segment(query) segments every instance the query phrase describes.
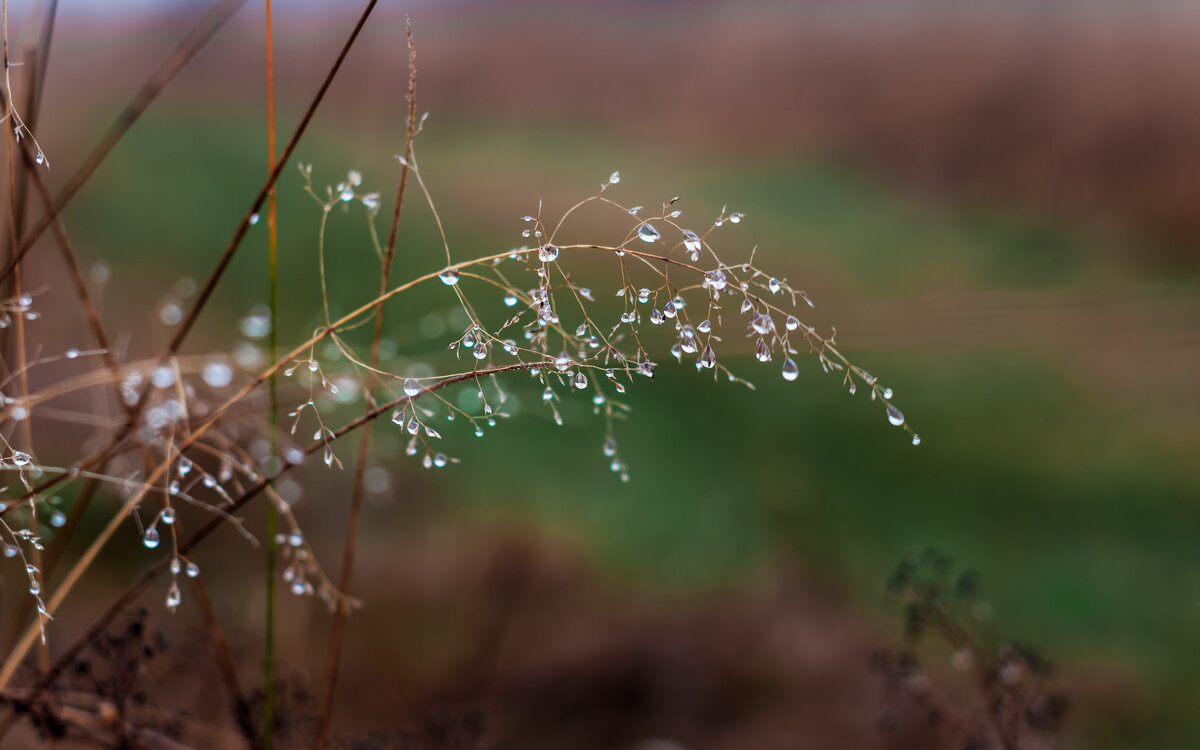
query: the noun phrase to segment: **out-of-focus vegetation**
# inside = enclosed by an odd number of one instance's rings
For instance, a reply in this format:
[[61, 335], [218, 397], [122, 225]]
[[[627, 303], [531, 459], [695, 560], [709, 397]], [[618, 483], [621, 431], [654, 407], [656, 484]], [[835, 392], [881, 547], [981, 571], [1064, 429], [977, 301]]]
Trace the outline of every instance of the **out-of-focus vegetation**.
[[[406, 488], [451, 510], [433, 526], [513, 517], [571, 539], [608, 578], [647, 597], [690, 598], [749, 585], [775, 565], [794, 566], [847, 593], [862, 620], [883, 631], [882, 583], [899, 559], [932, 545], [983, 575], [995, 630], [1037, 645], [1056, 662], [1072, 704], [1071, 728], [1079, 746], [1186, 748], [1200, 738], [1200, 657], [1192, 646], [1200, 616], [1199, 428], [1200, 287], [1191, 246], [1200, 191], [1172, 165], [1200, 144], [1197, 100], [1144, 91], [1149, 43], [1103, 14], [1053, 17], [1031, 5], [989, 37], [961, 13], [942, 23], [926, 4], [927, 30], [893, 9], [887, 21], [829, 14], [805, 29], [803, 13], [756, 8], [749, 20], [785, 18], [756, 54], [734, 6], [667, 4], [650, 11], [627, 6], [621, 28], [592, 24], [582, 38], [612, 42], [606, 58], [569, 52], [576, 25], [610, 12], [486, 8], [469, 21], [432, 8], [415, 11], [424, 108], [434, 112], [416, 150], [456, 256], [468, 258], [522, 244], [520, 219], [543, 198], [550, 216], [590, 193], [616, 168], [625, 200], [654, 206], [680, 194], [685, 215], [707, 224], [726, 203], [748, 220], [722, 232], [726, 256], [757, 250], [814, 299], [819, 322], [838, 326], [841, 348], [891, 385], [924, 440], [916, 449], [874, 407], [806, 360], [794, 384], [744, 358], [755, 392], [664, 363], [649, 386], [630, 391], [631, 419], [617, 427], [634, 481], [619, 483], [601, 456], [602, 427], [585, 402], [564, 406], [565, 427], [554, 426], [532, 386], [516, 391], [521, 413], [480, 441], [458, 433], [450, 450], [464, 463], [427, 479], [387, 424], [374, 428], [382, 463], [394, 472], [396, 493], [371, 509], [360, 555], [380, 560], [405, 528]], [[259, 114], [245, 106], [215, 109], [211, 103], [246, 93], [202, 67], [229, 65], [204, 55], [184, 81], [198, 101], [176, 90], [132, 132], [65, 218], [89, 254], [114, 266], [103, 313], [148, 353], [168, 333], [121, 305], [167, 295], [178, 278], [205, 274], [262, 176]], [[402, 141], [400, 88], [381, 73], [403, 67], [402, 48], [377, 31], [313, 135], [298, 152], [319, 186], [361, 169], [367, 187], [390, 194]], [[280, 182], [283, 342], [305, 338], [320, 321], [314, 246], [318, 214], [291, 168]], [[386, 312], [397, 367], [445, 347], [435, 322], [452, 314], [444, 294], [402, 300]], [[332, 297], [359, 301], [374, 293], [377, 272], [360, 229], [345, 222], [328, 242]], [[208, 314], [209, 331], [230, 330], [263, 290], [263, 253], [240, 256]], [[401, 231], [398, 274], [405, 277], [442, 266], [436, 228], [419, 201], [411, 200]], [[532, 69], [524, 51], [486, 67], [468, 42], [490, 36], [504, 49], [539, 42], [547, 69], [563, 58], [566, 80]], [[343, 510], [311, 492], [298, 509], [310, 529], [340, 534]], [[1043, 31], [1077, 40], [1076, 47], [1030, 59], [1008, 78], [1005, 66]], [[784, 61], [797, 80], [771, 72], [764, 52], [795, 38], [823, 43]], [[777, 128], [742, 126], [742, 118], [769, 119], [776, 110], [785, 122], [817, 121], [798, 145]], [[1084, 80], [1098, 97], [1114, 69], [1127, 76], [1127, 100], [1108, 94], [1095, 106], [1071, 84]], [[746, 113], [698, 126], [678, 111], [692, 103], [710, 117], [726, 98]], [[916, 40], [945, 40], [950, 64], [915, 55]], [[389, 618], [385, 593], [360, 616], [374, 628]], [[1178, 45], [1200, 34], [1192, 15], [1179, 10], [1189, 26], [1166, 35]], [[1194, 54], [1173, 45], [1161, 54], [1173, 72]], [[965, 28], [986, 42], [975, 56], [953, 33]], [[48, 128], [64, 128], [65, 104], [50, 99]], [[313, 78], [298, 61], [288, 85], [305, 91]], [[703, 58], [710, 49], [712, 65], [691, 72], [680, 62]], [[1092, 37], [1106, 33], [1124, 43], [1113, 52]], [[676, 20], [695, 34], [667, 39]], [[1109, 120], [1086, 116], [1122, 105]]]

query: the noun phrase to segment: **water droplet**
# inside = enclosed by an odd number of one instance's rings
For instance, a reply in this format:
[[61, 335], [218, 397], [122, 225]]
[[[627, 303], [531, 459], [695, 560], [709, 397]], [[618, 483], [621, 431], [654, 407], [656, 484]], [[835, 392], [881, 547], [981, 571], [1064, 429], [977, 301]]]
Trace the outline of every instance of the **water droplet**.
[[782, 373], [783, 378], [788, 381], [794, 381], [798, 378], [799, 372], [798, 366], [796, 364], [789, 356], [783, 364]]
[[547, 244], [540, 247], [538, 251], [539, 260], [544, 263], [553, 262], [559, 255], [559, 248], [552, 244]]
[[765, 363], [771, 359], [771, 352], [770, 348], [762, 338], [759, 338], [756, 343], [755, 348], [755, 355], [758, 360]]
[[478, 360], [486, 359], [488, 355], [488, 347], [484, 342], [480, 342], [473, 348], [473, 356]]
[[420, 424], [415, 417], [411, 418], [406, 427], [407, 431], [410, 435], [415, 435], [419, 432]]
[[684, 245], [690, 256], [692, 261], [698, 261], [702, 250], [702, 242], [697, 234], [691, 230], [683, 230]]
[[919, 434], [914, 433], [912, 437], [912, 445], [916, 446], [921, 443], [921, 438]]
[[752, 327], [755, 332], [761, 335], [765, 335], [771, 332], [774, 328], [772, 320], [768, 314], [757, 314], [752, 319]]
[[800, 323], [798, 319], [794, 315], [789, 315], [785, 322], [785, 326], [788, 331], [794, 331], [799, 327]]
[[645, 243], [654, 243], [660, 239], [660, 233], [650, 223], [644, 223], [637, 229], [638, 238]]
[[711, 369], [715, 367], [716, 361], [715, 354], [710, 345], [706, 345], [698, 360], [698, 364], [705, 369]]
[[702, 333], [707, 333], [711, 331], [712, 325], [710, 319], [706, 319], [697, 324], [697, 330]]
[[614, 438], [608, 437], [605, 441], [603, 447], [603, 454], [606, 456], [611, 457], [616, 454], [616, 442]]
[[41, 586], [39, 582], [35, 579], [30, 581], [29, 588], [29, 593], [34, 596], [38, 596], [41, 591]]
[[165, 507], [160, 515], [160, 520], [166, 525], [174, 525], [176, 518], [176, 512], [174, 508], [170, 507]]
[[158, 365], [152, 372], [150, 378], [151, 383], [154, 387], [162, 389], [171, 387], [176, 382], [176, 374], [174, 368], [169, 365]]
[[42, 165], [45, 161], [44, 153], [39, 150], [35, 158], [35, 160], [38, 165]]
[[249, 218], [249, 225], [252, 226], [256, 225], [259, 221], [260, 217], [258, 213], [252, 213]]
[[753, 308], [753, 302], [749, 298], [745, 298], [740, 307], [740, 312], [744, 314], [751, 311]]
[[652, 309], [650, 313], [649, 318], [650, 322], [655, 325], [661, 325], [664, 321], [664, 317], [662, 312], [657, 309]]
[[777, 278], [771, 277], [768, 281], [767, 286], [769, 290], [774, 294], [778, 293], [781, 289], [781, 285]]
[[506, 306], [511, 307], [515, 306], [519, 300], [515, 295], [508, 294], [504, 297], [503, 301]]
[[267, 336], [271, 329], [272, 323], [269, 309], [264, 306], [256, 306], [250, 313], [239, 322], [239, 329], [243, 335], [251, 339], [261, 339]]
[[543, 401], [551, 401], [554, 397], [554, 393], [551, 387], [547, 386], [542, 393], [542, 397]]
[[453, 286], [457, 284], [459, 280], [459, 271], [455, 268], [450, 267], [439, 274], [439, 278], [446, 286]]
[[169, 570], [173, 575], [177, 575], [181, 572], [182, 568], [182, 563], [179, 557], [177, 556], [172, 558], [169, 564]]
[[440, 468], [445, 467], [448, 461], [446, 456], [442, 453], [438, 453], [433, 456], [432, 462], [435, 467]]
[[575, 376], [572, 382], [575, 387], [582, 390], [588, 386], [588, 379], [584, 373], [580, 370]]
[[182, 320], [183, 314], [182, 308], [177, 302], [172, 299], [168, 299], [159, 307], [159, 319], [165, 325], [171, 326], [176, 325]]
[[56, 510], [51, 515], [50, 520], [50, 524], [52, 527], [59, 528], [65, 524], [66, 520], [65, 514], [62, 511]]
[[202, 372], [202, 380], [209, 386], [215, 388], [221, 388], [227, 386], [231, 383], [233, 376], [233, 371], [229, 364], [223, 361], [210, 361], [204, 365]]
[[889, 387], [885, 387], [882, 394], [883, 398], [887, 399], [891, 399], [893, 396], [893, 390]]
[[677, 307], [674, 302], [667, 302], [663, 309], [663, 314], [668, 318], [675, 318], [677, 313]]
[[68, 359], [73, 359], [77, 358], [80, 354], [79, 350], [75, 348], [71, 348], [66, 351], [64, 356]]
[[160, 538], [159, 534], [155, 528], [151, 527], [145, 531], [143, 538], [143, 543], [146, 548], [152, 549], [158, 546], [160, 542]]
[[899, 426], [903, 424], [905, 420], [901, 411], [892, 404], [887, 404], [887, 418], [890, 423], [895, 426]]
[[744, 214], [739, 212], [735, 212], [730, 214], [728, 218], [729, 222], [734, 224], [738, 224], [744, 219]]
[[609, 184], [618, 184], [621, 179], [621, 174], [617, 171], [613, 171], [610, 176], [608, 180]]
[[406, 396], [410, 397], [414, 397], [421, 392], [422, 387], [418, 381], [412, 378], [407, 378], [403, 384], [403, 390]]

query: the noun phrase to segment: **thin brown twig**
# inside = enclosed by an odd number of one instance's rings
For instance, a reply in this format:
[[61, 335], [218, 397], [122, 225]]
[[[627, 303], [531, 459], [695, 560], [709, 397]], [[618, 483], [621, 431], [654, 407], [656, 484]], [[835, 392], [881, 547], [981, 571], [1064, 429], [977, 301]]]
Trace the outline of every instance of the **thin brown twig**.
[[[321, 750], [328, 741], [349, 607], [346, 597], [353, 576], [358, 522], [361, 511], [365, 471], [369, 453], [370, 429], [363, 429], [359, 442], [343, 549], [343, 557], [338, 589], [343, 595], [336, 608], [328, 648], [323, 697], [313, 744], [314, 750]], [[411, 19], [406, 24], [409, 54], [409, 85], [405, 156], [398, 187], [387, 244], [381, 266], [380, 298], [386, 294], [395, 251], [412, 153], [415, 130], [416, 92], [416, 61]], [[371, 348], [370, 366], [365, 390], [367, 410], [374, 406], [374, 391], [378, 378], [375, 371], [378, 365], [384, 314], [384, 301], [377, 306]]]
[[190, 578], [192, 592], [195, 598], [205, 625], [205, 629], [213, 648], [216, 664], [228, 691], [232, 711], [239, 729], [251, 748], [259, 745], [250, 705], [240, 686], [235, 662], [206, 588], [201, 577]]

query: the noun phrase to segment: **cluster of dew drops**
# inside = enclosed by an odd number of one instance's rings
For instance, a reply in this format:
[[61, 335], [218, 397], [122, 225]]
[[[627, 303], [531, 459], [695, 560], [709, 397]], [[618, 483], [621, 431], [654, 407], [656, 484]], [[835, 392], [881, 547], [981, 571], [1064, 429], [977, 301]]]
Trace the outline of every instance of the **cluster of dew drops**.
[[[784, 380], [794, 383], [801, 372], [793, 356], [800, 355], [788, 339], [793, 336], [804, 339], [825, 373], [842, 371], [851, 396], [857, 391], [855, 376], [870, 389], [871, 399], [884, 402], [888, 422], [911, 433], [914, 446], [922, 439], [909, 428], [901, 411], [891, 403], [892, 390], [878, 384], [876, 377], [846, 361], [834, 347], [834, 337], [823, 338], [796, 317], [768, 301], [776, 295], [789, 296], [794, 307], [798, 295], [810, 308], [813, 304], [804, 291], [792, 289], [786, 282], [763, 273], [748, 263], [730, 266], [719, 263], [716, 268], [703, 273], [701, 288], [708, 292], [709, 316], [694, 325], [685, 320], [687, 302], [678, 289], [637, 287], [625, 279], [616, 294], [628, 301], [609, 337], [626, 325], [635, 337], [645, 306], [650, 305], [646, 318], [655, 327], [672, 321], [678, 335], [669, 352], [680, 363], [685, 355], [694, 355], [697, 370], [723, 370], [731, 380], [741, 380], [719, 364], [712, 343], [721, 339], [715, 334], [712, 313], [720, 310], [720, 294], [743, 296], [739, 312], [748, 317], [747, 336], [755, 338], [754, 355], [761, 362], [770, 362], [776, 353], [783, 353], [781, 373]], [[526, 330], [526, 338], [545, 342], [547, 329], [561, 322], [551, 303], [548, 267], [559, 259], [562, 250], [545, 238], [540, 219], [527, 215], [522, 220], [534, 225], [521, 231], [522, 237], [537, 239], [536, 256], [541, 284], [525, 296], [538, 313], [535, 331]], [[578, 360], [565, 351], [552, 359], [553, 367], [567, 376], [567, 382], [582, 391], [590, 384], [582, 366], [588, 355], [581, 345]], [[636, 226], [633, 237], [649, 246], [665, 241], [654, 221], [673, 224], [682, 211], [667, 211], [678, 199], [666, 203], [660, 220], [646, 219]], [[703, 257], [705, 238], [693, 230], [680, 228], [684, 254], [694, 264]], [[623, 370], [651, 376], [656, 363], [643, 355], [639, 342], [636, 362]], [[626, 478], [625, 466], [616, 456], [615, 442], [610, 430], [604, 442], [604, 454], [613, 459], [612, 468]], [[576, 339], [596, 349], [596, 337], [588, 334], [596, 325], [589, 318], [576, 329]], [[722, 210], [712, 227], [743, 223], [744, 214]], [[457, 286], [461, 277], [458, 267], [450, 266], [438, 275], [446, 286]], [[473, 346], [475, 356], [483, 360], [488, 356], [485, 342], [470, 340], [477, 328], [467, 334], [466, 346]], [[563, 423], [554, 405], [555, 390], [547, 383], [542, 398], [554, 411], [555, 422]], [[505, 294], [504, 303], [512, 308], [522, 298], [515, 289]], [[406, 382], [406, 394], [414, 398], [421, 391], [418, 382]], [[533, 249], [523, 248], [508, 257], [514, 261], [535, 253]], [[582, 287], [574, 287], [577, 296], [592, 302], [591, 291]], [[630, 364], [629, 360], [609, 344], [605, 351]], [[603, 189], [620, 182], [620, 173], [614, 172]], [[594, 400], [598, 407], [606, 401], [599, 388]], [[511, 341], [503, 341], [505, 351], [516, 354]], [[410, 419], [406, 427], [413, 433], [420, 427]], [[627, 255], [624, 246], [614, 249], [618, 258]], [[776, 315], [783, 317], [783, 330], [776, 329]], [[644, 207], [626, 209], [635, 218]], [[535, 368], [532, 373], [540, 378], [542, 368]], [[568, 275], [563, 274], [568, 287], [573, 287]], [[615, 370], [604, 368], [611, 380]], [[624, 388], [614, 380], [617, 390], [623, 394]], [[659, 297], [667, 297], [665, 304], [659, 304]]]

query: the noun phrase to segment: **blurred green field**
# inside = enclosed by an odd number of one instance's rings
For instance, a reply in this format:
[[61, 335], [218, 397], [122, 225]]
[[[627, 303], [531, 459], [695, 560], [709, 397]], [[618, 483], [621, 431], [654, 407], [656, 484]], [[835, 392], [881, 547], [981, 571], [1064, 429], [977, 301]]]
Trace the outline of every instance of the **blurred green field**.
[[[464, 462], [440, 477], [448, 497], [473, 514], [519, 515], [573, 535], [603, 569], [632, 586], [689, 592], [745, 580], [779, 557], [802, 560], [820, 575], [853, 591], [866, 613], [880, 612], [883, 581], [904, 554], [933, 545], [981, 574], [996, 633], [1038, 645], [1079, 683], [1090, 675], [1131, 674], [1135, 699], [1125, 714], [1087, 715], [1083, 746], [1186, 748], [1200, 739], [1200, 656], [1192, 646], [1200, 616], [1200, 480], [1193, 461], [1199, 440], [1195, 391], [1164, 392], [1195, 379], [1194, 356], [1185, 351], [1187, 317], [1172, 331], [1117, 333], [1111, 349], [1051, 337], [1025, 345], [989, 327], [1005, 321], [987, 317], [978, 341], [939, 343], [940, 327], [916, 331], [873, 324], [865, 310], [908, 310], [926, 294], [961, 294], [965, 331], [972, 332], [971, 295], [997, 290], [1109, 290], [1133, 311], [1169, 303], [1186, 316], [1200, 286], [1195, 278], [1137, 266], [1118, 239], [980, 206], [941, 206], [907, 197], [837, 165], [802, 163], [755, 165], [606, 141], [600, 134], [520, 133], [441, 125], [435, 116], [418, 145], [421, 165], [459, 260], [521, 244], [519, 218], [544, 197], [549, 215], [594, 190], [612, 169], [622, 169], [621, 197], [647, 205], [681, 194], [685, 210], [710, 217], [726, 203], [750, 218], [722, 241], [727, 258], [759, 245], [759, 262], [805, 282], [822, 325], [837, 324], [839, 310], [855, 320], [839, 338], [842, 350], [896, 390], [898, 403], [925, 441], [917, 449], [861, 394], [854, 397], [807, 359], [795, 384], [746, 357], [738, 371], [757, 385], [755, 392], [664, 363], [654, 379], [629, 390], [633, 416], [617, 430], [634, 481], [620, 484], [601, 455], [603, 427], [584, 398], [564, 406], [565, 427], [555, 427], [529, 387], [513, 386], [524, 407], [520, 416], [478, 441], [466, 429], [445, 431], [448, 451]], [[106, 295], [165, 293], [178, 276], [204, 277], [257, 186], [261, 154], [255, 120], [193, 116], [146, 116], [67, 214], [68, 225], [118, 271]], [[282, 342], [300, 339], [319, 323], [315, 249], [318, 208], [300, 193], [298, 173], [290, 168], [281, 182]], [[352, 167], [391, 201], [396, 135], [324, 130], [299, 150], [320, 185], [337, 182]], [[376, 286], [376, 271], [359, 220], [336, 225], [330, 240], [331, 289], [342, 310], [367, 299]], [[223, 348], [220, 336], [263, 294], [263, 241], [255, 237], [223, 283], [198, 339]], [[415, 190], [403, 228], [396, 278], [440, 268], [440, 242]], [[390, 307], [388, 319], [403, 358], [444, 350], [444, 343], [413, 334], [413, 320], [449, 309], [444, 289], [431, 289]], [[1129, 356], [1138, 363], [1134, 376], [1114, 376], [1094, 366], [1098, 359]], [[383, 455], [396, 454], [402, 440], [383, 425], [375, 429]], [[133, 346], [148, 349], [166, 334], [149, 326]], [[121, 267], [137, 264], [137, 279], [122, 281]]]

